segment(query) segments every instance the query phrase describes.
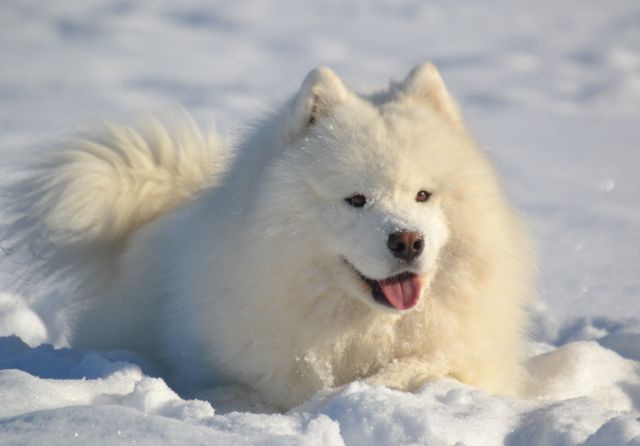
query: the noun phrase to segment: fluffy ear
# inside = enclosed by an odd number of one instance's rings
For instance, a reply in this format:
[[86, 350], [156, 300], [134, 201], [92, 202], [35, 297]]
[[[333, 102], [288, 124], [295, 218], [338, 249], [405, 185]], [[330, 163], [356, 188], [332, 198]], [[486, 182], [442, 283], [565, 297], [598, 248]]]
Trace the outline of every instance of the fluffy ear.
[[434, 64], [430, 63], [426, 63], [417, 66], [412, 70], [402, 84], [401, 89], [407, 95], [421, 101], [428, 103], [456, 127], [462, 129], [463, 125], [462, 118], [457, 105], [449, 93], [445, 85], [443, 80]]
[[297, 129], [293, 129], [296, 133], [307, 128], [315, 123], [317, 119], [328, 114], [332, 107], [341, 103], [346, 99], [348, 93], [346, 88], [340, 79], [331, 69], [324, 67], [320, 67], [312, 70], [306, 77], [294, 101], [293, 120]]

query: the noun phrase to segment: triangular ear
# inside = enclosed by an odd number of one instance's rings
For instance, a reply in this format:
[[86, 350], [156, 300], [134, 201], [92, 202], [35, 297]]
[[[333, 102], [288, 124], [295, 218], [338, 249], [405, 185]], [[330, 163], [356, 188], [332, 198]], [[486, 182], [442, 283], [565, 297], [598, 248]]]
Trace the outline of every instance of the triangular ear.
[[345, 86], [339, 78], [331, 69], [324, 67], [320, 67], [312, 70], [306, 77], [300, 89], [294, 100], [293, 109], [293, 119], [294, 127], [293, 132], [298, 133], [314, 124], [319, 118], [328, 114], [332, 107], [341, 103], [346, 99], [348, 92]]
[[461, 115], [457, 105], [449, 93], [445, 85], [443, 80], [434, 64], [430, 63], [426, 63], [417, 66], [412, 70], [401, 85], [401, 89], [406, 95], [415, 99], [423, 101], [429, 104], [437, 111], [452, 123], [455, 127], [460, 129], [464, 128]]

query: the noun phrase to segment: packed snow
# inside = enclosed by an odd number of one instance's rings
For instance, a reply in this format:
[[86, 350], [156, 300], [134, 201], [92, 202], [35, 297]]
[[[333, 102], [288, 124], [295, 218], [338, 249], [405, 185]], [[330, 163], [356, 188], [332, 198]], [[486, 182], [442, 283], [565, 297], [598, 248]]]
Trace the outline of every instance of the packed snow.
[[632, 0], [511, 2], [506, 0], [446, 2], [368, 0], [308, 2], [294, 0], [213, 2], [203, 0], [139, 2], [131, 0], [52, 1], [6, 0], [0, 6], [0, 149], [4, 156], [2, 182], [16, 172], [10, 161], [25, 148], [45, 147], [60, 136], [101, 117], [126, 122], [143, 113], [181, 104], [205, 126], [213, 124], [229, 137], [296, 88], [313, 66], [329, 65], [353, 88], [375, 87], [390, 77], [401, 78], [415, 63], [434, 60], [462, 107], [469, 125], [502, 172], [507, 191], [524, 214], [540, 248], [539, 301], [532, 310], [536, 324], [526, 356], [531, 377], [525, 399], [494, 396], [451, 380], [439, 380], [411, 394], [358, 382], [318, 394], [312, 400], [283, 414], [260, 403], [247, 389], [229, 386], [194, 395], [176, 395], [146, 359], [130, 352], [77, 351], [62, 344], [69, 324], [61, 296], [66, 284], [34, 276], [26, 261], [0, 245], [0, 445], [134, 444], [477, 445], [640, 445], [640, 162], [640, 4]]

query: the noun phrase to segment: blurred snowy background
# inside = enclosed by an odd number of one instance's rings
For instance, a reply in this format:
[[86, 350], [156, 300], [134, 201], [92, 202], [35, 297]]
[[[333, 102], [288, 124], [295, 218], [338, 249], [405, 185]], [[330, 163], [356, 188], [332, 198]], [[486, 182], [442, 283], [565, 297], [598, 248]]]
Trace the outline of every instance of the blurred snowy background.
[[[333, 394], [319, 395], [311, 402], [284, 415], [225, 412], [235, 404], [233, 391], [211, 403], [179, 398], [159, 379], [147, 377], [145, 360], [126, 352], [102, 353], [52, 349], [58, 344], [66, 313], [54, 294], [65, 291], [48, 282], [37, 283], [25, 272], [8, 271], [12, 253], [0, 252], [0, 335], [20, 335], [0, 340], [0, 444], [186, 444], [451, 444], [640, 445], [640, 120], [640, 3], [634, 0], [476, 1], [361, 0], [312, 2], [291, 0], [181, 1], [86, 0], [82, 1], [3, 0], [0, 4], [0, 149], [4, 179], [9, 175], [13, 158], [28, 147], [43, 146], [102, 117], [126, 122], [144, 113], [180, 104], [206, 126], [214, 124], [225, 135], [237, 134], [244, 124], [295, 90], [311, 67], [329, 65], [354, 89], [367, 89], [404, 76], [417, 62], [434, 61], [463, 109], [469, 126], [501, 170], [507, 191], [525, 215], [538, 242], [540, 262], [538, 329], [532, 343], [529, 367], [535, 379], [537, 400], [519, 400], [490, 396], [452, 381], [435, 382], [412, 395], [355, 383]], [[20, 288], [12, 286], [16, 273], [24, 275]]]

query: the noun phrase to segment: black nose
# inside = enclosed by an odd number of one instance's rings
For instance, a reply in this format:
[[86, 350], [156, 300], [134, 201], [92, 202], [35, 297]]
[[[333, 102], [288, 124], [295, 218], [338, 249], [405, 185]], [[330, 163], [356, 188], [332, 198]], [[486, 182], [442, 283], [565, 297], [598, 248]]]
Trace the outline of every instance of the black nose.
[[387, 245], [394, 255], [395, 256], [409, 262], [418, 257], [422, 252], [424, 248], [424, 240], [421, 234], [413, 231], [398, 231], [389, 235]]

